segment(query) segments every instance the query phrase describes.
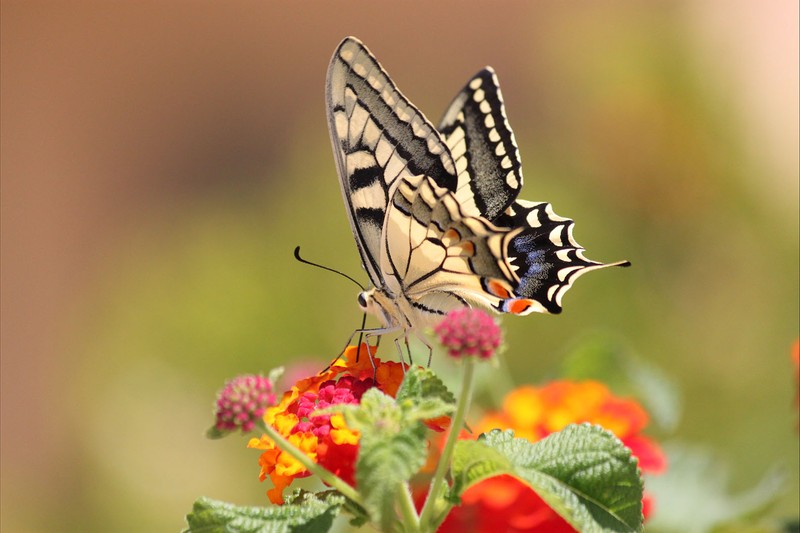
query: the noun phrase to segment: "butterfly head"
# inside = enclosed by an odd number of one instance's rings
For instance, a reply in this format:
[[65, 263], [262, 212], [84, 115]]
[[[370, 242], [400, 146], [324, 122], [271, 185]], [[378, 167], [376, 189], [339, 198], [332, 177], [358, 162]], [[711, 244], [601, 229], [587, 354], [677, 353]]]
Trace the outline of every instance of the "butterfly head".
[[384, 327], [401, 327], [409, 322], [403, 318], [404, 314], [398, 305], [397, 298], [385, 289], [377, 288], [371, 288], [371, 289], [363, 291], [358, 294], [357, 301], [361, 310], [376, 317], [381, 322]]
[[372, 307], [373, 302], [372, 293], [374, 292], [374, 288], [369, 290], [360, 292], [358, 295], [357, 300], [359, 306], [362, 310], [366, 312], [370, 312], [370, 307]]

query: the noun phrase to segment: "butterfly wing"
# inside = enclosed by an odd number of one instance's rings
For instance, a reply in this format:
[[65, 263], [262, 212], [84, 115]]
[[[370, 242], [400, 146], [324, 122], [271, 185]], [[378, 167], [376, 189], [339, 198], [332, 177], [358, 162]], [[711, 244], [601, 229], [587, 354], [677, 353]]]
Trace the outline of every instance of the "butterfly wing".
[[451, 309], [472, 305], [518, 315], [540, 312], [559, 313], [563, 296], [577, 278], [588, 271], [627, 263], [604, 264], [588, 260], [571, 235], [573, 221], [555, 215], [549, 204], [520, 201], [513, 204], [518, 210], [503, 216], [512, 219], [506, 227], [494, 224], [483, 217], [467, 215], [454, 192], [437, 186], [429, 177], [413, 176], [396, 183], [387, 215], [381, 259], [382, 269], [393, 274], [387, 277], [387, 287], [395, 294], [402, 294], [413, 309], [410, 323], [427, 325]]
[[398, 179], [415, 175], [427, 175], [439, 186], [454, 190], [456, 185], [455, 166], [446, 144], [438, 132], [417, 108], [404, 97], [374, 57], [361, 42], [354, 38], [345, 38], [335, 52], [328, 69], [326, 91], [328, 122], [342, 192], [348, 215], [363, 264], [375, 286], [383, 286], [383, 279], [379, 263], [381, 236], [391, 187]]
[[523, 182], [520, 157], [513, 133], [507, 119], [497, 76], [491, 67], [486, 67], [471, 78], [450, 104], [439, 125], [439, 131], [445, 139], [455, 162], [458, 175], [456, 197], [467, 212], [493, 220], [507, 209], [517, 196]]
[[[437, 185], [432, 179], [422, 176], [412, 176], [400, 180], [393, 188], [392, 198], [387, 215], [380, 266], [391, 275], [386, 276], [387, 288], [394, 294], [401, 295], [411, 308], [409, 321], [416, 326], [427, 325], [451, 309], [471, 305], [499, 308], [502, 298], [497, 292], [508, 297], [512, 289], [509, 282], [514, 276], [505, 252], [512, 237], [520, 231], [497, 227], [483, 217], [467, 215], [453, 192]], [[486, 291], [491, 286], [495, 292]]]
[[507, 252], [509, 263], [514, 270], [516, 280], [514, 292], [518, 300], [509, 300], [503, 304], [503, 311], [519, 314], [527, 314], [534, 311], [558, 314], [562, 309], [562, 298], [578, 277], [590, 271], [613, 266], [630, 266], [628, 261], [606, 264], [590, 260], [584, 256], [584, 250], [573, 237], [574, 222], [568, 218], [557, 216], [549, 203], [517, 200], [495, 222], [501, 226], [523, 228], [509, 242]]
[[563, 295], [577, 278], [588, 271], [608, 266], [621, 266], [629, 263], [623, 262], [607, 265], [586, 259], [583, 249], [572, 237], [574, 221], [556, 215], [549, 204], [516, 199], [523, 182], [521, 160], [514, 135], [507, 118], [497, 76], [489, 66], [475, 75], [452, 101], [440, 123], [439, 128], [451, 151], [458, 173], [457, 197], [466, 212], [479, 214], [500, 227], [523, 229], [509, 240], [506, 253], [514, 275], [509, 281], [513, 287], [513, 297], [504, 299], [499, 310], [519, 314], [534, 312], [560, 313]]

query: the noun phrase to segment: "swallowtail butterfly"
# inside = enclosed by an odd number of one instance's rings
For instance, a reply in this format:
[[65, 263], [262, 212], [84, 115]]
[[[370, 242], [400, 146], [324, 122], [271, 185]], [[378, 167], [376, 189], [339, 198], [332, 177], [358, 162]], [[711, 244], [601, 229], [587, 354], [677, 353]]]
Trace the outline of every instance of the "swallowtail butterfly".
[[435, 324], [450, 310], [470, 305], [518, 315], [534, 312], [560, 313], [563, 295], [581, 274], [609, 266], [628, 266], [627, 261], [607, 265], [587, 259], [572, 235], [574, 221], [556, 215], [548, 203], [517, 200], [523, 181], [520, 158], [513, 133], [507, 119], [497, 78], [489, 66], [477, 73], [455, 97], [437, 128], [402, 94], [375, 58], [360, 41], [349, 36], [336, 48], [327, 73], [326, 98], [329, 127], [344, 202], [359, 252], [373, 287], [357, 296], [361, 308], [377, 316], [384, 327], [371, 332], [379, 334], [395, 331], [420, 335], [422, 328]]

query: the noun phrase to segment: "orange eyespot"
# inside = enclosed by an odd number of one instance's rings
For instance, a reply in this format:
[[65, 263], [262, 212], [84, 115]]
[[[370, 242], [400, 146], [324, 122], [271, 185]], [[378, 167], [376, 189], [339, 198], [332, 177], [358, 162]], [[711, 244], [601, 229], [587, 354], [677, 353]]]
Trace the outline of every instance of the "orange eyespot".
[[511, 298], [511, 295], [505, 287], [499, 282], [495, 280], [488, 281], [488, 288], [491, 293], [496, 296], [504, 299]]
[[515, 314], [520, 314], [524, 312], [531, 307], [531, 301], [526, 299], [517, 299], [509, 302], [508, 308], [508, 312]]
[[461, 240], [461, 236], [457, 230], [450, 228], [442, 235], [442, 240], [446, 242], [451, 240], [453, 243], [457, 242]]
[[471, 257], [475, 255], [475, 244], [469, 241], [466, 241], [460, 245], [461, 252], [460, 253], [461, 256]]

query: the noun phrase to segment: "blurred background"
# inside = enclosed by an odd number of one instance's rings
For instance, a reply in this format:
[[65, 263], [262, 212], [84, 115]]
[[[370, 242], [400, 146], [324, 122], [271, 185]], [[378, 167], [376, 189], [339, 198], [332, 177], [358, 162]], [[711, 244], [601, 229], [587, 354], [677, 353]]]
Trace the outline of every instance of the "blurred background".
[[588, 275], [566, 296], [563, 315], [505, 318], [508, 346], [504, 361], [517, 384], [540, 382], [553, 373], [569, 346], [589, 331], [607, 331], [674, 379], [683, 397], [683, 415], [674, 431], [658, 436], [705, 445], [733, 465], [731, 490], [750, 488], [774, 465], [786, 469], [785, 491], [771, 512], [776, 518], [798, 515], [797, 388], [789, 354], [798, 329], [798, 3], [785, 1], [593, 2], [564, 1], [395, 3], [183, 2], [55, 2], [2, 1], [2, 530], [7, 531], [176, 531], [198, 495], [252, 505], [265, 503], [267, 486], [258, 482], [257, 456], [238, 435], [218, 442], [205, 440], [215, 393], [230, 376], [305, 361], [320, 367], [335, 354], [360, 320], [352, 284], [295, 262], [291, 250], [299, 244], [307, 257], [365, 279], [345, 215], [328, 138], [323, 95], [326, 68], [334, 48], [345, 35], [356, 35], [370, 47], [406, 95], [435, 122], [466, 79], [487, 63], [496, 68], [524, 163], [524, 199], [550, 201], [557, 213], [576, 219], [576, 237], [594, 260], [632, 260], [633, 268]]

